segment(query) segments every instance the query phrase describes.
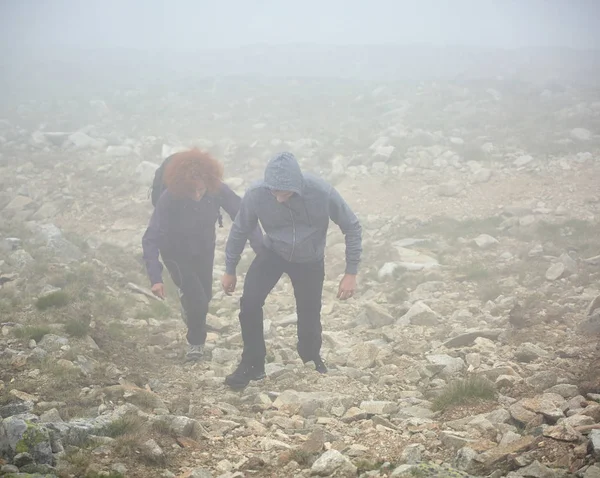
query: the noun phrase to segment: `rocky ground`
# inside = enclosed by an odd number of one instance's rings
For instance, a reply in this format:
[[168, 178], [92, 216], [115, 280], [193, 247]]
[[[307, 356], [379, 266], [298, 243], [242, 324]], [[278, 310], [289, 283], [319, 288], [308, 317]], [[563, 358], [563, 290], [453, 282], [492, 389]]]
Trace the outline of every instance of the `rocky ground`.
[[[252, 477], [365, 476], [591, 478], [600, 477], [600, 189], [600, 94], [568, 85], [542, 87], [502, 80], [467, 83], [380, 83], [294, 79], [265, 80], [233, 79], [197, 83], [179, 92], [156, 89], [132, 89], [11, 105], [0, 120], [0, 475], [62, 477]], [[219, 231], [207, 361], [184, 364], [185, 339], [174, 285], [168, 281], [168, 299], [163, 304], [149, 295], [139, 243], [152, 209], [147, 192], [156, 165], [172, 150], [193, 144], [208, 149], [224, 160], [229, 183], [239, 192], [261, 173], [270, 155], [284, 149], [296, 153], [304, 169], [318, 172], [334, 183], [362, 219], [364, 252], [357, 297], [345, 303], [334, 298], [344, 265], [343, 237], [332, 223], [328, 245], [323, 314], [325, 358], [331, 371], [324, 377], [302, 364], [295, 351], [294, 300], [289, 280], [283, 279], [267, 301], [268, 378], [236, 393], [223, 386], [223, 377], [235, 367], [242, 348], [236, 312], [240, 295], [225, 297], [216, 284], [224, 269], [223, 247], [230, 221]], [[243, 275], [254, 255], [248, 247], [239, 270]]]

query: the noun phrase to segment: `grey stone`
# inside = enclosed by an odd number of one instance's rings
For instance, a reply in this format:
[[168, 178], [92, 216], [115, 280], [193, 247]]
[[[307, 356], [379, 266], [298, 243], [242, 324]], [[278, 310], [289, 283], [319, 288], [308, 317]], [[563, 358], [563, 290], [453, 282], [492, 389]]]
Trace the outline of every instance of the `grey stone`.
[[79, 248], [66, 239], [64, 237], [60, 229], [53, 224], [49, 223], [50, 224], [37, 225], [33, 228], [38, 242], [39, 242], [50, 250], [59, 258], [65, 262], [75, 262], [79, 261], [83, 258], [83, 254]]
[[527, 466], [518, 470], [515, 474], [520, 477], [533, 478], [555, 478], [556, 474], [553, 470], [542, 464], [536, 460]]
[[40, 421], [43, 423], [48, 423], [63, 422], [63, 421], [57, 409], [53, 408], [43, 413], [40, 417]]
[[438, 324], [441, 318], [440, 316], [424, 303], [419, 301], [412, 305], [405, 315], [401, 317], [401, 320], [406, 321], [411, 324], [416, 325], [433, 326]]
[[349, 459], [336, 450], [331, 449], [320, 456], [313, 464], [310, 471], [311, 476], [331, 476], [335, 474], [336, 477], [355, 477], [357, 474], [357, 468]]
[[36, 424], [17, 416], [13, 416], [5, 419], [0, 423], [0, 455], [7, 456], [10, 458], [14, 457], [17, 453], [30, 453], [36, 463], [43, 464], [53, 464], [54, 460], [50, 440], [50, 435], [48, 429], [42, 425]]
[[14, 402], [0, 407], [0, 417], [3, 418], [8, 418], [8, 417], [20, 414], [28, 413], [32, 411], [34, 407], [34, 403], [30, 401], [23, 401], [21, 402]]
[[589, 467], [588, 468], [585, 472], [583, 476], [583, 478], [600, 478], [600, 465], [596, 464]]
[[527, 363], [548, 355], [548, 353], [540, 347], [532, 343], [525, 342], [518, 347], [515, 352], [515, 357], [518, 361]]
[[59, 336], [52, 334], [46, 334], [38, 344], [38, 346], [44, 349], [49, 352], [56, 352], [60, 350], [64, 346], [69, 344], [69, 340], [67, 338]]
[[427, 361], [432, 364], [442, 366], [443, 368], [441, 373], [445, 376], [451, 376], [461, 371], [465, 366], [464, 361], [460, 358], [452, 357], [446, 354], [435, 354], [426, 356]]
[[375, 303], [369, 302], [364, 305], [364, 307], [359, 316], [359, 319], [363, 322], [368, 324], [374, 327], [381, 327], [393, 324], [396, 319], [382, 306]]
[[546, 272], [545, 277], [548, 281], [553, 281], [557, 280], [563, 276], [566, 271], [566, 266], [562, 262], [558, 262], [551, 265]]
[[33, 456], [29, 453], [25, 452], [23, 453], [19, 453], [13, 457], [13, 464], [19, 468], [21, 468], [34, 463], [34, 461]]
[[372, 343], [359, 343], [352, 347], [348, 355], [348, 363], [352, 365], [353, 367], [361, 369], [367, 369], [373, 367], [379, 354], [379, 347]]
[[500, 243], [499, 242], [496, 238], [487, 234], [481, 234], [475, 238], [474, 241], [479, 248], [482, 249], [488, 249]]
[[319, 408], [328, 412], [334, 407], [338, 406], [346, 409], [350, 407], [354, 401], [352, 397], [331, 392], [300, 392], [293, 390], [286, 390], [279, 395], [273, 403], [274, 407], [280, 409], [284, 408], [290, 410], [298, 411], [302, 416], [306, 417], [311, 415]]
[[458, 450], [454, 461], [454, 465], [460, 470], [467, 472], [471, 472], [478, 463], [477, 461], [478, 453], [471, 448], [467, 447], [463, 447]]
[[458, 432], [454, 433], [452, 432], [442, 431], [440, 435], [440, 439], [443, 445], [449, 448], [458, 449], [470, 445], [475, 444], [476, 440], [463, 436], [457, 434]]
[[19, 468], [13, 465], [4, 465], [0, 467], [0, 475], [16, 474], [19, 473]]
[[593, 455], [595, 459], [600, 459], [600, 430], [596, 429], [591, 431], [589, 435], [589, 452]]
[[422, 456], [425, 451], [425, 447], [421, 444], [408, 444], [404, 449], [401, 454], [400, 461], [405, 464], [416, 464], [422, 461]]
[[163, 451], [159, 445], [158, 445], [154, 439], [148, 439], [142, 446], [142, 452], [146, 458], [155, 463], [159, 463], [164, 460], [165, 456]]
[[575, 397], [580, 393], [576, 385], [564, 384], [558, 384], [545, 391], [550, 393], [554, 393], [562, 396], [563, 398], [568, 399]]
[[502, 331], [498, 329], [494, 330], [490, 329], [484, 329], [482, 330], [478, 330], [466, 332], [450, 339], [445, 342], [444, 347], [451, 348], [464, 347], [469, 345], [473, 343], [477, 338], [482, 337], [492, 340], [497, 340]]
[[379, 415], [384, 415], [391, 414], [395, 413], [398, 409], [398, 405], [394, 402], [384, 401], [364, 401], [360, 404], [359, 408], [368, 414]]
[[208, 470], [204, 468], [196, 468], [191, 473], [189, 478], [213, 478], [213, 477], [212, 473]]
[[528, 385], [532, 387], [537, 391], [543, 391], [550, 388], [555, 385], [556, 385], [558, 378], [555, 372], [551, 371], [542, 371], [533, 375], [525, 380]]

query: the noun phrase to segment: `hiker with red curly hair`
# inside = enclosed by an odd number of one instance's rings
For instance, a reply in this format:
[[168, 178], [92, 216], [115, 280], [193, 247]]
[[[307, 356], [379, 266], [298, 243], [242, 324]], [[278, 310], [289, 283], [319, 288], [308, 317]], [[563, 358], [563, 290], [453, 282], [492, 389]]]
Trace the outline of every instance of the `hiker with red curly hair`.
[[[189, 362], [202, 359], [207, 334], [206, 319], [212, 294], [213, 269], [216, 235], [216, 224], [220, 219], [220, 208], [224, 209], [233, 221], [239, 210], [241, 199], [223, 181], [223, 166], [210, 155], [197, 149], [173, 154], [165, 162], [163, 175], [165, 189], [158, 198], [148, 226], [142, 240], [143, 256], [154, 294], [161, 299], [165, 299], [165, 290], [162, 277], [163, 267], [159, 259], [159, 254], [179, 291], [183, 317], [187, 327], [187, 339], [189, 346], [186, 357]], [[256, 228], [248, 240], [257, 254], [262, 247], [262, 236], [260, 228]]]

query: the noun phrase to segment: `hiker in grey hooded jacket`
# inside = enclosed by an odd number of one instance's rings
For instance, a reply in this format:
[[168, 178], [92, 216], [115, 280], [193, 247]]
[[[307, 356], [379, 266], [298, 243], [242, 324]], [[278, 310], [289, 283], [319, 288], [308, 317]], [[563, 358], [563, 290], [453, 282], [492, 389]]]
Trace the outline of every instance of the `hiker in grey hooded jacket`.
[[241, 363], [233, 374], [226, 377], [226, 383], [234, 388], [243, 388], [252, 380], [263, 379], [266, 351], [263, 333], [263, 306], [268, 295], [284, 273], [289, 275], [294, 289], [298, 320], [298, 352], [304, 363], [314, 361], [317, 372], [326, 373], [327, 369], [320, 356], [322, 327], [320, 317], [324, 272], [324, 260], [327, 232], [330, 219], [339, 226], [345, 236], [346, 250], [346, 269], [338, 290], [338, 298], [344, 300], [352, 297], [356, 288], [356, 276], [362, 252], [362, 229], [357, 217], [334, 187], [312, 174], [303, 173], [293, 153], [284, 152], [271, 159], [265, 170], [264, 179], [250, 186], [243, 199], [226, 243], [226, 271], [222, 280], [222, 286], [226, 294], [231, 295], [236, 287], [236, 268], [247, 239], [259, 222], [264, 232], [264, 250], [253, 260], [245, 278], [239, 317], [244, 345]]

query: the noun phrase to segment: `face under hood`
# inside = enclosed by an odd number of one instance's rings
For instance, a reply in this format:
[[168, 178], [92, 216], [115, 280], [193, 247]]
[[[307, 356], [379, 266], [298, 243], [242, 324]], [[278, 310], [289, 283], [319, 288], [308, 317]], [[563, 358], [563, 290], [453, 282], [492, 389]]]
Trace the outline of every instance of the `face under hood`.
[[269, 161], [264, 174], [264, 183], [267, 188], [274, 190], [287, 191], [291, 191], [298, 194], [301, 194], [304, 182], [303, 175], [299, 165], [294, 155], [287, 152], [279, 154]]

